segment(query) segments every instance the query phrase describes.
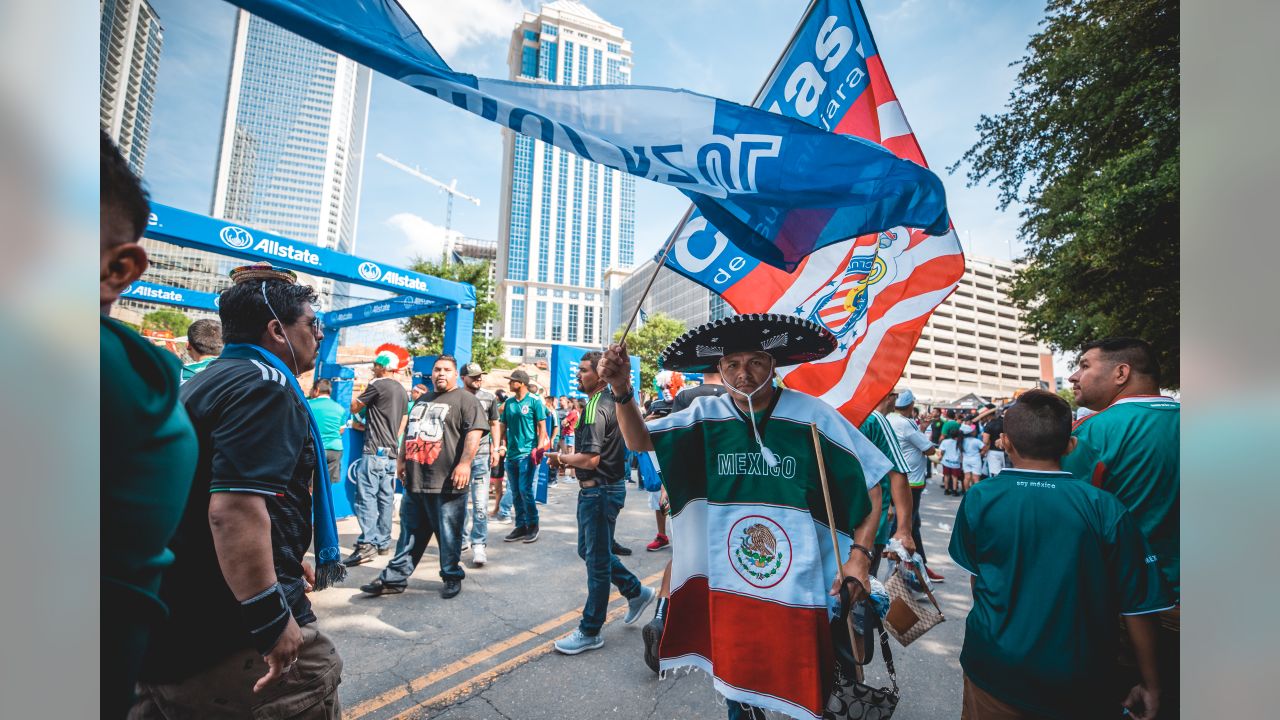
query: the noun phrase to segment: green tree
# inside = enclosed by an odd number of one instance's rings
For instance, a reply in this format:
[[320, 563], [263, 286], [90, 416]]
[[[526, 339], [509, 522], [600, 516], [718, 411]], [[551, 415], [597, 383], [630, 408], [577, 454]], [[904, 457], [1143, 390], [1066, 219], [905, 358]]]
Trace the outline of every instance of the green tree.
[[[658, 358], [662, 351], [687, 330], [684, 322], [663, 313], [657, 313], [650, 316], [639, 328], [633, 329], [627, 338], [628, 352], [640, 358], [641, 372], [641, 386], [636, 392], [652, 390], [654, 379], [658, 371]], [[615, 343], [621, 337], [622, 329], [618, 329], [614, 337]]]
[[979, 119], [979, 139], [950, 171], [967, 162], [969, 185], [984, 181], [998, 186], [1001, 210], [1016, 202], [1024, 204], [1020, 234], [1027, 246], [1026, 263], [1009, 290], [1014, 303], [1024, 311], [1029, 332], [1056, 349], [1071, 353], [1090, 340], [1119, 335], [1143, 337], [1159, 351], [1165, 388], [1179, 387], [1179, 16], [1176, 0], [1049, 0], [1040, 31], [1031, 39], [1005, 113]]
[[180, 311], [166, 309], [162, 309], [147, 313], [142, 320], [142, 331], [170, 330], [175, 338], [185, 336], [188, 328], [193, 321]]
[[[475, 287], [477, 302], [474, 319], [474, 330], [472, 338], [472, 361], [478, 363], [487, 370], [511, 365], [503, 357], [503, 345], [499, 339], [488, 340], [484, 336], [485, 323], [498, 320], [497, 304], [489, 299], [492, 288], [490, 277], [490, 262], [433, 262], [418, 258], [409, 266], [412, 271], [444, 279], [468, 283]], [[404, 320], [400, 326], [413, 355], [434, 355], [442, 352], [445, 313], [429, 313]]]
[[1073, 413], [1077, 410], [1077, 404], [1075, 400], [1074, 394], [1070, 388], [1064, 388], [1057, 391], [1057, 395], [1067, 402]]

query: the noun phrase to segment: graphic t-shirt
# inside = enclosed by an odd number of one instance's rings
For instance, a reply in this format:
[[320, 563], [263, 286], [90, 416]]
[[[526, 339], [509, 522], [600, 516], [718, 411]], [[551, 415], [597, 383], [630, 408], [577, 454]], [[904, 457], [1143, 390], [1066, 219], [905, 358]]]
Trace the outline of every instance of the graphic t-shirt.
[[481, 402], [465, 389], [455, 389], [444, 393], [429, 393], [422, 395], [414, 405], [406, 426], [403, 459], [406, 466], [405, 488], [410, 492], [438, 494], [455, 494], [451, 479], [452, 472], [464, 455], [465, 435], [472, 430], [487, 431], [488, 425]]
[[623, 479], [625, 475], [625, 448], [617, 423], [615, 402], [611, 391], [607, 388], [591, 396], [587, 403], [585, 411], [579, 420], [575, 438], [575, 453], [599, 454], [599, 464], [595, 470], [577, 469], [576, 474], [579, 479], [596, 480], [600, 482], [610, 482]]
[[672, 403], [671, 412], [674, 413], [689, 408], [698, 397], [717, 397], [728, 392], [723, 384], [716, 384], [704, 383], [698, 386], [684, 389], [678, 393]]
[[1179, 510], [1180, 504], [1180, 403], [1172, 398], [1143, 396], [1124, 398], [1078, 422], [1072, 433], [1078, 440], [1077, 449], [1063, 459], [1063, 468], [1115, 495], [1130, 511], [1160, 560], [1162, 573], [1174, 591], [1176, 597], [1180, 596]]
[[365, 407], [365, 441], [363, 450], [364, 454], [376, 454], [379, 448], [387, 448], [387, 457], [395, 457], [399, 443], [400, 420], [405, 417], [409, 399], [408, 393], [400, 383], [392, 378], [382, 377], [372, 381], [358, 399]]
[[344, 447], [341, 435], [343, 427], [350, 417], [349, 411], [327, 395], [308, 399], [308, 405], [317, 422], [325, 450], [343, 451]]
[[318, 461], [310, 432], [309, 411], [281, 372], [255, 360], [219, 358], [181, 387], [180, 396], [195, 429], [200, 450], [195, 477], [181, 524], [169, 545], [177, 559], [165, 576], [160, 595], [172, 610], [168, 622], [153, 636], [142, 678], [160, 683], [183, 679], [208, 668], [234, 651], [253, 647], [239, 603], [227, 584], [215, 553], [208, 515], [211, 493], [232, 492], [263, 496], [271, 526], [271, 549], [275, 572], [299, 626], [316, 621], [304, 588], [302, 561], [312, 542], [312, 489]]
[[[891, 469], [906, 476], [908, 471], [907, 463], [895, 434], [887, 419], [881, 412], [873, 410], [868, 416], [859, 429], [890, 461], [892, 465]], [[888, 511], [892, 504], [891, 481], [887, 471], [879, 483], [881, 490], [881, 505], [880, 520], [875, 540], [876, 545], [886, 544], [889, 538]]]
[[1157, 560], [1130, 513], [1112, 496], [1067, 473], [1008, 469], [968, 490], [961, 503], [949, 547], [951, 557], [962, 568], [976, 576], [960, 662], [972, 682], [999, 699], [1040, 716], [1067, 719], [1120, 717], [1119, 699], [1105, 696], [1116, 670], [1119, 614], [1147, 614], [1171, 607], [1174, 598], [1160, 576]]
[[523, 400], [518, 400], [514, 394], [506, 399], [502, 412], [502, 422], [505, 427], [507, 449], [506, 458], [511, 459], [519, 459], [529, 455], [536, 446], [537, 440], [536, 423], [544, 422], [546, 417], [546, 409], [543, 401], [528, 392]]

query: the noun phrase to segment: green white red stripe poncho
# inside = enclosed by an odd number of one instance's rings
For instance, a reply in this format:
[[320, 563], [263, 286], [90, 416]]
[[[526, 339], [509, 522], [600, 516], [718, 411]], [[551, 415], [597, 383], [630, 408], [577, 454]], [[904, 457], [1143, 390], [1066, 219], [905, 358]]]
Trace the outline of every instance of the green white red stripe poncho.
[[780, 459], [775, 469], [766, 465], [745, 418], [728, 395], [698, 398], [688, 410], [656, 420], [648, 425], [671, 505], [673, 550], [672, 591], [660, 654], [662, 670], [697, 666], [713, 676], [716, 690], [727, 698], [802, 719], [821, 717], [834, 672], [829, 623], [835, 602], [827, 594], [837, 571], [810, 428], [815, 423], [820, 431], [842, 559], [848, 555], [852, 530], [869, 512], [868, 490], [889, 470], [889, 461], [850, 423], [824, 402], [794, 390], [782, 390], [771, 412], [757, 421], [764, 444]]

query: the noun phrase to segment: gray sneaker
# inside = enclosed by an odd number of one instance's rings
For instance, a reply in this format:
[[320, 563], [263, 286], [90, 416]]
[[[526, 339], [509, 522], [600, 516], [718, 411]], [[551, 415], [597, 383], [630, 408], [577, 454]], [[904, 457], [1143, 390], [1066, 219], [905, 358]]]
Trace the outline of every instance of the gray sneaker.
[[586, 651], [601, 648], [604, 643], [603, 638], [598, 635], [593, 637], [585, 635], [579, 628], [568, 637], [555, 641], [554, 648], [557, 652], [567, 655], [575, 655]]
[[624, 624], [633, 624], [640, 616], [642, 612], [656, 597], [656, 591], [651, 588], [642, 586], [641, 593], [636, 597], [628, 600], [628, 611], [623, 620]]

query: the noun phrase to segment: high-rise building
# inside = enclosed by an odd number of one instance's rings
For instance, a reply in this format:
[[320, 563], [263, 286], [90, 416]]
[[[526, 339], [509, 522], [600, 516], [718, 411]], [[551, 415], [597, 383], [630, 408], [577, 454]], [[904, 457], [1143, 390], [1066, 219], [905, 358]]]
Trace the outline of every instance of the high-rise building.
[[[719, 295], [682, 275], [664, 267], [659, 272], [641, 306], [646, 317], [661, 313], [682, 321], [689, 329], [736, 313]], [[609, 338], [630, 320], [655, 268], [655, 260], [649, 259], [629, 272], [610, 273], [610, 284], [608, 297], [609, 319]]]
[[921, 401], [932, 405], [947, 404], [971, 393], [987, 401], [1012, 398], [1015, 391], [1040, 387], [1054, 389], [1052, 357], [1048, 350], [1025, 334], [1021, 312], [1010, 301], [1007, 292], [1017, 268], [1014, 263], [994, 259], [968, 256], [964, 273], [954, 293], [935, 310], [910, 358], [898, 386], [910, 388]]
[[[513, 361], [531, 361], [547, 358], [551, 344], [592, 345], [602, 343], [607, 327], [603, 277], [611, 268], [629, 268], [634, 261], [635, 205], [635, 178], [528, 137], [504, 130], [504, 188], [497, 255], [498, 301], [502, 319], [501, 336]], [[580, 2], [558, 0], [544, 4], [538, 13], [526, 12], [513, 33], [508, 57], [511, 79], [565, 85], [631, 84], [632, 51], [620, 28], [605, 21]]]
[[164, 31], [156, 13], [147, 0], [100, 0], [100, 126], [117, 145], [134, 173], [141, 176], [144, 170], [146, 151]]
[[[367, 117], [372, 77], [369, 69], [242, 10], [238, 13], [211, 215], [293, 239], [346, 253], [354, 253]], [[147, 248], [154, 261], [147, 279], [197, 290], [216, 292], [228, 286], [227, 271], [243, 261], [154, 242]], [[303, 276], [299, 279], [316, 288], [326, 309], [359, 303], [346, 283]]]

